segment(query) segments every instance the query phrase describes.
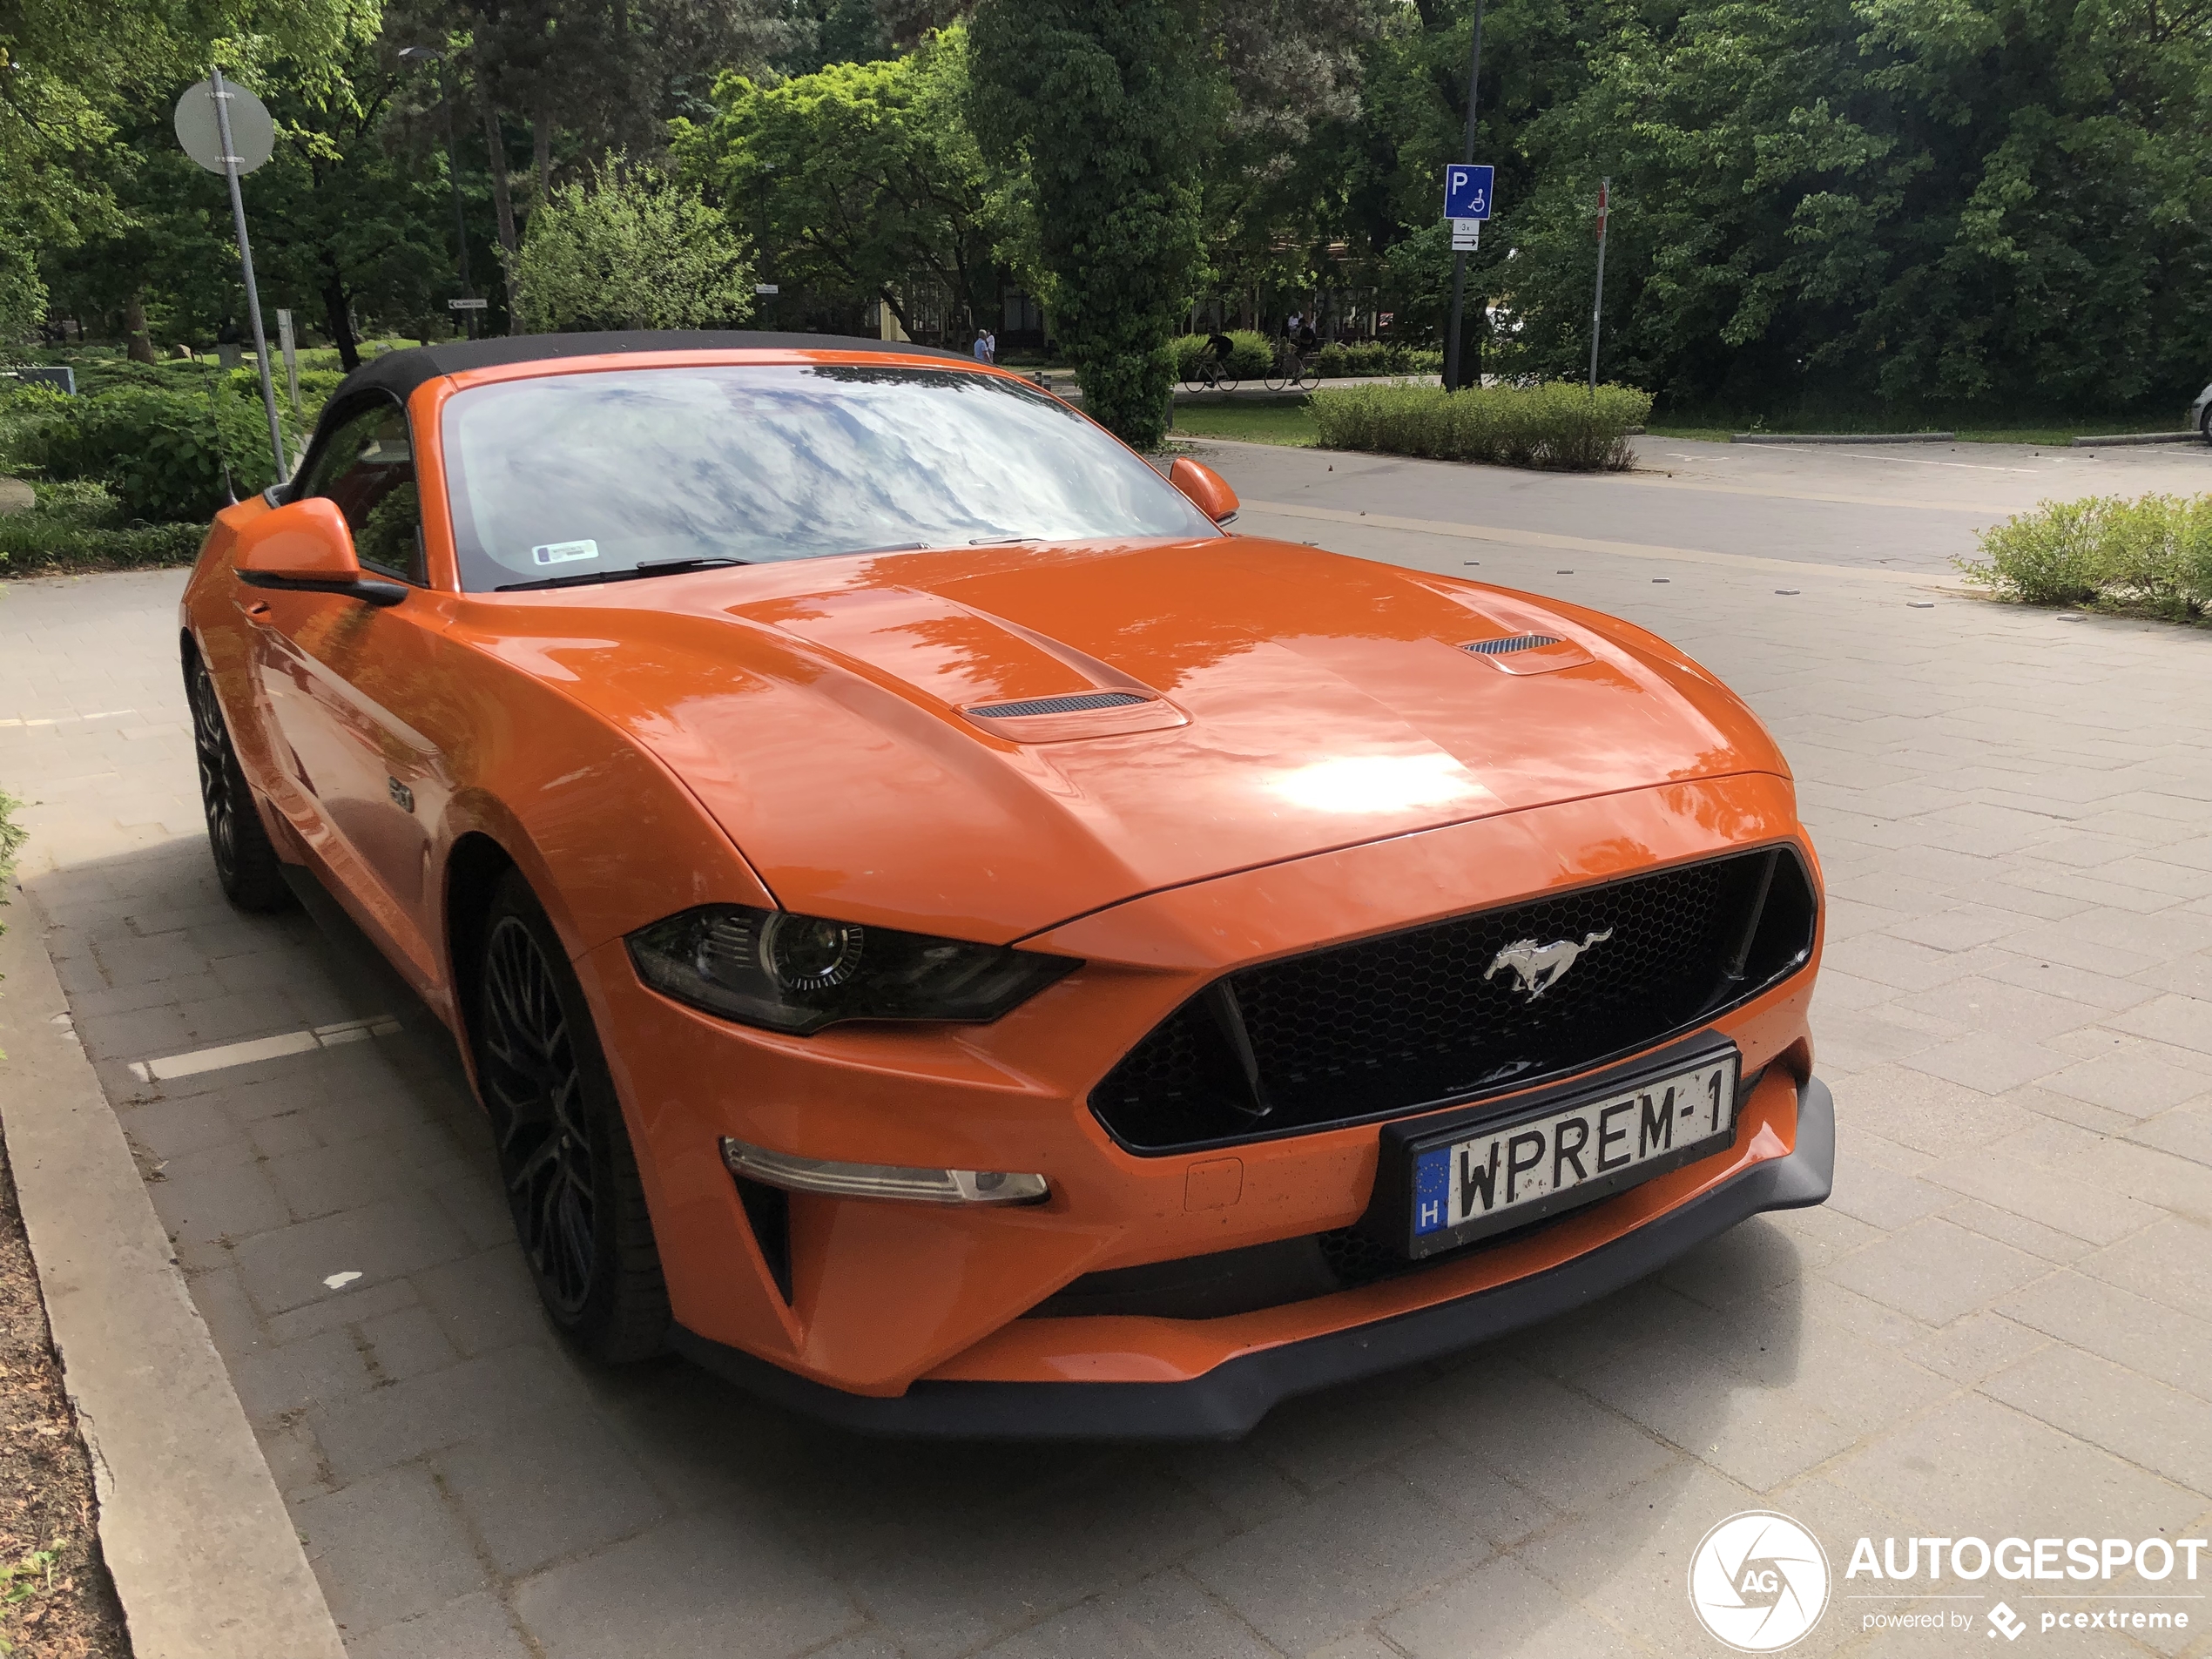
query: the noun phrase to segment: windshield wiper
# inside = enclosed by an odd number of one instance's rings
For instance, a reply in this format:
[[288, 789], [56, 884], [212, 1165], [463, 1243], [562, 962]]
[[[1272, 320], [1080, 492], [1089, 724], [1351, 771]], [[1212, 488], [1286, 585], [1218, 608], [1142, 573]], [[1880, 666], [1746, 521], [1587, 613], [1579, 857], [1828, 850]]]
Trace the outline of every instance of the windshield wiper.
[[500, 585], [493, 590], [501, 592], [537, 590], [606, 583], [710, 568], [746, 565], [752, 562], [724, 556], [699, 556], [641, 563], [625, 570], [583, 573]]

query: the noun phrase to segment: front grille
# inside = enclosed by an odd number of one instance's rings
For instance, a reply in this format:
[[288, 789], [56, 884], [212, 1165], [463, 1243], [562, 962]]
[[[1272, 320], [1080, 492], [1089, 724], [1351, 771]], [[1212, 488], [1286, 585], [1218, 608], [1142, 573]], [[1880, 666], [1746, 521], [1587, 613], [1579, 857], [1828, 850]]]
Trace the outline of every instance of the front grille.
[[1143, 696], [1124, 692], [1096, 692], [1082, 694], [1069, 694], [967, 708], [966, 714], [986, 718], [1004, 718], [1094, 711], [1128, 706], [1152, 700]]
[[1803, 965], [1812, 946], [1817, 909], [1808, 874], [1793, 850], [1778, 846], [1658, 871], [1242, 969], [1205, 988], [1140, 1042], [1091, 1092], [1092, 1110], [1122, 1144], [1141, 1153], [1178, 1152], [1460, 1104], [1581, 1071], [1657, 1044], [1739, 1003]]

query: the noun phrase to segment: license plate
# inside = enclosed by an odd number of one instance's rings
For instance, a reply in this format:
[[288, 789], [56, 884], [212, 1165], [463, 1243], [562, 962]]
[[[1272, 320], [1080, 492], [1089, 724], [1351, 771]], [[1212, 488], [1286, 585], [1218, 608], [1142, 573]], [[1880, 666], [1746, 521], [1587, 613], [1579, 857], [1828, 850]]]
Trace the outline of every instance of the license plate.
[[1551, 1213], [1595, 1200], [1719, 1150], [1734, 1139], [1739, 1057], [1732, 1049], [1707, 1052], [1667, 1070], [1565, 1103], [1555, 1101], [1515, 1116], [1451, 1127], [1407, 1142], [1406, 1178], [1411, 1183], [1407, 1253], [1416, 1258], [1530, 1223]]

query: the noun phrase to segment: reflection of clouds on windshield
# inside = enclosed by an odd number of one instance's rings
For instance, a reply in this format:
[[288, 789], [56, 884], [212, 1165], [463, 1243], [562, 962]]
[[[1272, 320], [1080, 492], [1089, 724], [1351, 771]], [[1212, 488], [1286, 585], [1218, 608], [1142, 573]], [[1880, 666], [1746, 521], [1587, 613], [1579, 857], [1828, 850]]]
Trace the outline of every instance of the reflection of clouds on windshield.
[[847, 366], [637, 369], [550, 377], [466, 390], [448, 407], [448, 450], [469, 586], [488, 587], [529, 568], [530, 546], [590, 537], [603, 548], [602, 569], [621, 570], [647, 560], [707, 556], [769, 561], [849, 552], [907, 543], [961, 547], [979, 540], [1204, 536], [1213, 529], [1149, 467], [1060, 405], [1009, 384], [968, 373]]

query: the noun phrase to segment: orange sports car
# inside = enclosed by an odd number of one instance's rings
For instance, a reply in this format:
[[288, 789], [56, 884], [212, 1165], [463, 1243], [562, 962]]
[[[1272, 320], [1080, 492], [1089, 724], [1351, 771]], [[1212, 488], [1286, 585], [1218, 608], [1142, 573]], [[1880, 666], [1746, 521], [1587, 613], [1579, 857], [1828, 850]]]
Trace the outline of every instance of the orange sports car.
[[306, 881], [327, 887], [457, 1036], [489, 1123], [516, 1230], [550, 1318], [589, 1352], [618, 1361], [671, 1345], [762, 1393], [864, 1429], [974, 1435], [1234, 1437], [1285, 1397], [1460, 1347], [1603, 1296], [1755, 1212], [1824, 1199], [1834, 1128], [1806, 1033], [1823, 902], [1787, 765], [1759, 721], [1695, 662], [1632, 624], [1537, 597], [1230, 532], [1234, 492], [1188, 457], [1163, 475], [1075, 409], [1012, 374], [915, 347], [810, 335], [649, 334], [506, 339], [395, 352], [344, 381], [293, 480], [219, 514], [184, 597], [180, 638], [214, 861], [233, 900], [270, 908]]

